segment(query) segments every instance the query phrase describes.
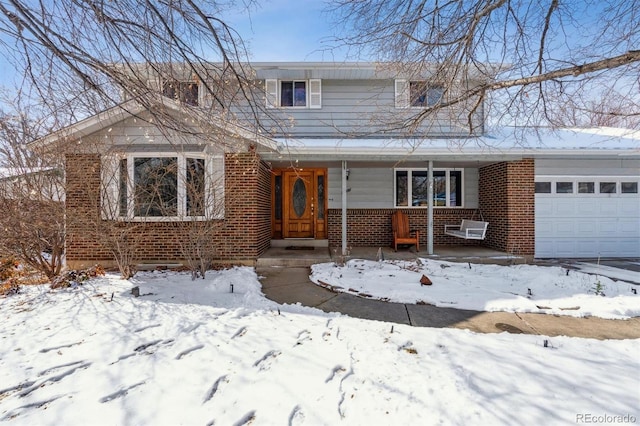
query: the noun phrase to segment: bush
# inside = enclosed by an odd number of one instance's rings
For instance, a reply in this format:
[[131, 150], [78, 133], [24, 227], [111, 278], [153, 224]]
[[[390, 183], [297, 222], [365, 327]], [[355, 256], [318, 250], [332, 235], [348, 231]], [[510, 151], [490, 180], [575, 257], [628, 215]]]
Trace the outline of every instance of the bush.
[[10, 278], [10, 279], [0, 285], [0, 296], [5, 296], [17, 294], [20, 292], [20, 287], [17, 283], [17, 279], [15, 278]]
[[0, 281], [5, 281], [16, 276], [18, 272], [19, 263], [15, 258], [12, 257], [0, 258]]
[[96, 277], [105, 275], [105, 271], [103, 267], [99, 265], [83, 270], [73, 270], [67, 271], [52, 279], [50, 287], [51, 289], [66, 288], [82, 284], [83, 282]]

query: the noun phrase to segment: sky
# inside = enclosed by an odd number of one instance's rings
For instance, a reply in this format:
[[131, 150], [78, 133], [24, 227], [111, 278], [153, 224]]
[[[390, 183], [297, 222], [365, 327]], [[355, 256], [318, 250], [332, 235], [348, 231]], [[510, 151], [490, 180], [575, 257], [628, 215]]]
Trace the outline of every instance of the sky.
[[249, 46], [251, 53], [251, 59], [256, 62], [299, 61], [326, 61], [341, 60], [345, 57], [343, 52], [330, 50], [330, 40], [333, 35], [334, 27], [323, 0], [304, 0], [304, 7], [300, 7], [301, 3], [290, 0], [272, 0], [268, 2], [261, 2], [260, 6], [252, 9], [249, 15], [245, 14], [231, 18], [230, 23], [238, 31]]
[[[344, 55], [336, 51], [332, 52], [327, 50], [330, 45], [328, 40], [332, 35], [332, 26], [329, 15], [324, 11], [326, 6], [324, 0], [304, 0], [304, 8], [298, 1], [290, 0], [272, 0], [268, 1], [260, 1], [259, 4], [251, 7], [249, 13], [237, 13], [222, 18], [233, 28], [237, 31], [248, 46], [251, 52], [251, 60], [255, 62], [299, 61], [325, 61], [342, 60]], [[20, 80], [20, 76], [15, 68], [6, 58], [4, 48], [0, 48], [0, 86], [11, 87]]]

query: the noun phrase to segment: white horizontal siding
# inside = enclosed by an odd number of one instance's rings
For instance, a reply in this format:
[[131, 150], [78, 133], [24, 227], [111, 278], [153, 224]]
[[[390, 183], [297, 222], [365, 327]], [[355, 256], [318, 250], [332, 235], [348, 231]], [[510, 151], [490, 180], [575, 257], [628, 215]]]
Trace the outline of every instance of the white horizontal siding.
[[[395, 109], [394, 80], [322, 80], [321, 109], [301, 108], [286, 108], [270, 111], [275, 119], [291, 124], [282, 129], [268, 117], [263, 117], [263, 124], [272, 129], [275, 137], [343, 137], [346, 133], [364, 136], [379, 135], [388, 137], [406, 135], [406, 130], [384, 130], [391, 127], [393, 121], [397, 125], [422, 110], [413, 108], [403, 109]], [[444, 108], [424, 123], [418, 132], [434, 136], [464, 136], [468, 134], [467, 112], [460, 107]], [[482, 123], [482, 107], [474, 115], [474, 123]]]
[[[350, 172], [347, 187], [351, 189], [347, 194], [348, 208], [394, 208], [394, 171], [393, 167], [365, 168], [349, 167]], [[478, 208], [478, 168], [464, 168], [464, 186], [465, 208]], [[328, 208], [342, 208], [341, 168], [328, 168]]]
[[640, 176], [640, 160], [621, 158], [623, 159], [536, 159], [535, 164], [535, 172], [536, 176], [544, 175], [545, 176], [633, 176], [637, 177]]

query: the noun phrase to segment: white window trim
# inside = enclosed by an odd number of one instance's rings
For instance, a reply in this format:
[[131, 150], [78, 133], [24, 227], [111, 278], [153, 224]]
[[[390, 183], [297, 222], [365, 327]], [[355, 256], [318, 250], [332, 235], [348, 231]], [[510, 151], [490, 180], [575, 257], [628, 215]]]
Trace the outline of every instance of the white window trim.
[[[461, 188], [462, 205], [454, 206], [450, 206], [450, 199], [447, 195], [445, 199], [446, 205], [444, 206], [437, 206], [434, 204], [433, 208], [444, 209], [442, 208], [453, 209], [460, 209], [465, 208], [466, 196], [465, 196], [464, 173], [464, 168], [434, 168], [432, 172], [445, 172], [446, 182], [446, 195], [450, 194], [450, 172], [454, 171], [461, 172], [460, 180]], [[396, 171], [405, 171], [409, 172], [407, 178], [407, 193], [408, 191], [407, 203], [410, 204], [412, 193], [412, 180], [410, 174], [412, 171], [428, 172], [428, 168], [393, 168], [393, 198], [394, 208], [426, 209], [429, 206], [413, 206], [411, 205], [401, 206], [397, 204], [397, 186]]]
[[[293, 109], [299, 110], [310, 109], [322, 109], [322, 79], [265, 79], [265, 99], [267, 108], [277, 108], [290, 110]], [[305, 106], [281, 106], [281, 82], [305, 82], [305, 93], [306, 97], [305, 102]]]
[[[627, 197], [638, 197], [640, 193], [621, 193], [621, 182], [633, 182], [637, 183], [640, 189], [640, 179], [630, 176], [575, 176], [539, 175], [534, 178], [536, 183], [547, 182], [551, 184], [551, 193], [535, 193], [535, 196], [547, 197], [554, 196], [579, 197], [590, 197], [611, 198], [612, 196]], [[573, 192], [569, 193], [557, 193], [556, 182], [573, 182]], [[594, 193], [582, 193], [578, 192], [578, 184], [586, 182], [594, 183]], [[600, 183], [616, 183], [616, 193], [600, 193]]]
[[[102, 190], [101, 199], [102, 219], [136, 222], [157, 222], [198, 221], [224, 219], [224, 156], [198, 153], [150, 152], [139, 151], [125, 154], [111, 155], [105, 155], [102, 162]], [[178, 166], [178, 207], [178, 216], [135, 216], [135, 201], [132, 196], [135, 190], [134, 169], [136, 158], [177, 158]], [[204, 159], [206, 168], [205, 175], [205, 202], [206, 214], [202, 216], [186, 216], [186, 165], [187, 159]], [[120, 184], [121, 180], [119, 163], [123, 159], [127, 159], [127, 195], [127, 216], [120, 216]]]

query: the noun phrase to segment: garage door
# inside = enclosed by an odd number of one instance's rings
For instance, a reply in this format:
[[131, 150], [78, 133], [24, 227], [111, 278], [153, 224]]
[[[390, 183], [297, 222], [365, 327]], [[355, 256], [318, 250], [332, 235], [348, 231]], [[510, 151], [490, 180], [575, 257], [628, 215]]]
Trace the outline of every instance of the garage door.
[[546, 178], [542, 176], [536, 176], [535, 212], [535, 256], [539, 258], [632, 257], [640, 257], [640, 196], [638, 192], [639, 180], [626, 177], [599, 177], [595, 180], [582, 177], [577, 178], [565, 177]]

